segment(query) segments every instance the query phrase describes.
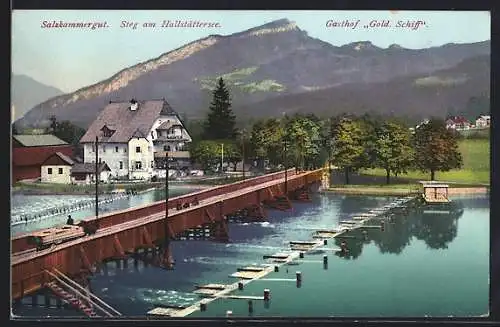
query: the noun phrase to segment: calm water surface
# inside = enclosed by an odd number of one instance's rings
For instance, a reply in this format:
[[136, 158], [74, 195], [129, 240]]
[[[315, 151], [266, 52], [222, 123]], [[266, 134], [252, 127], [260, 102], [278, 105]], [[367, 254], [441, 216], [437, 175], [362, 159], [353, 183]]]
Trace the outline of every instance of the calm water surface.
[[[350, 250], [350, 257], [338, 257], [331, 251], [309, 255], [295, 265], [281, 267], [280, 272], [270, 274], [265, 278], [294, 278], [297, 270], [302, 271], [303, 281], [301, 288], [296, 287], [295, 282], [258, 280], [246, 285], [245, 290], [234, 292], [243, 295], [262, 295], [264, 288], [271, 289], [271, 301], [267, 307], [262, 301], [254, 301], [254, 316], [475, 316], [488, 313], [489, 283], [489, 197], [475, 197], [453, 198], [456, 206], [464, 210], [448, 214], [434, 214], [414, 213], [407, 216], [396, 216], [393, 224], [388, 224], [384, 232], [377, 229], [368, 229], [368, 240], [364, 239], [359, 232], [352, 232], [347, 240]], [[242, 266], [264, 263], [261, 255], [274, 253], [286, 248], [291, 240], [310, 240], [313, 230], [331, 228], [351, 215], [382, 206], [395, 199], [389, 198], [320, 194], [313, 196], [313, 203], [295, 203], [293, 212], [268, 211], [269, 221], [264, 223], [250, 223], [230, 224], [230, 245], [204, 241], [175, 241], [172, 248], [176, 264], [175, 270], [169, 271], [141, 264], [136, 271], [131, 258], [126, 271], [116, 270], [114, 263], [109, 263], [109, 276], [96, 275], [91, 282], [93, 292], [125, 315], [143, 315], [157, 305], [175, 304], [187, 305], [199, 299], [193, 292], [195, 284], [237, 282], [228, 276]], [[248, 317], [247, 300], [221, 300], [210, 303], [206, 312], [194, 312], [192, 317], [223, 317], [228, 309], [236, 316]], [[19, 315], [76, 315], [72, 310], [36, 308], [25, 306], [15, 310]], [[325, 253], [330, 258], [326, 271], [321, 261]], [[328, 247], [338, 247], [339, 241], [330, 240]]]

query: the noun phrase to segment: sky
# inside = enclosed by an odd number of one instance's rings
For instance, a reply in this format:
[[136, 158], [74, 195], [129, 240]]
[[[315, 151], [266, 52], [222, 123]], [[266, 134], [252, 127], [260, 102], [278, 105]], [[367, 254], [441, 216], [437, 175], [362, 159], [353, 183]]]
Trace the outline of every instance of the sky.
[[[416, 49], [438, 46], [448, 43], [472, 43], [490, 39], [490, 14], [486, 11], [267, 11], [171, 11], [69, 10], [15, 10], [12, 15], [12, 73], [26, 75], [42, 83], [70, 92], [105, 79], [125, 68], [156, 57], [164, 53], [211, 34], [229, 35], [276, 20], [284, 18], [294, 21], [301, 30], [307, 31], [309, 36], [320, 39], [337, 46], [360, 41], [371, 41], [374, 45], [384, 48], [394, 43], [406, 48]], [[106, 22], [109, 27], [100, 29], [42, 28], [43, 21], [55, 21], [68, 22]], [[219, 27], [181, 28], [159, 28], [163, 20], [199, 21], [219, 23]], [[426, 22], [417, 29], [396, 27], [398, 21], [419, 21]], [[341, 22], [346, 20], [353, 24], [359, 20], [355, 27], [327, 27], [328, 21]], [[370, 22], [389, 20], [391, 27], [369, 27]], [[138, 23], [137, 28], [121, 27], [122, 21]], [[141, 24], [154, 21], [158, 28], [144, 28]]]

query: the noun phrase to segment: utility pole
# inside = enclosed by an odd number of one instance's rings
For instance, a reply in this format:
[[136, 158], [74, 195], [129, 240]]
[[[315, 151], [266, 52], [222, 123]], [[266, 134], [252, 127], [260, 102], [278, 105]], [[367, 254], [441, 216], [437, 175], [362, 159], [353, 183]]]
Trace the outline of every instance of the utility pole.
[[223, 174], [223, 170], [224, 158], [224, 145], [222, 142], [221, 147], [221, 174]]
[[96, 152], [95, 161], [95, 214], [96, 220], [98, 217], [98, 195], [99, 175], [99, 166], [98, 157], [99, 159], [98, 152], [98, 136], [96, 136], [95, 141], [95, 154]]
[[169, 158], [168, 151], [164, 152], [166, 153], [165, 159], [166, 159], [165, 165], [166, 175], [165, 185], [166, 199], [166, 207], [165, 212], [166, 220], [168, 217], [168, 208], [169, 190], [169, 183], [168, 179], [169, 169]]
[[285, 136], [284, 143], [284, 157], [285, 175], [285, 194], [287, 197], [288, 193], [287, 181], [288, 169], [287, 150], [287, 141]]
[[246, 132], [245, 129], [243, 129], [242, 134], [242, 176], [244, 180], [245, 178], [245, 136]]
[[[284, 158], [283, 158], [285, 169], [285, 196], [288, 196], [288, 189], [287, 184], [288, 174], [288, 170], [287, 151], [287, 135], [285, 134], [283, 139], [284, 147]], [[285, 127], [284, 128], [285, 131], [286, 129], [286, 119], [287, 117], [286, 112], [282, 112], [282, 118], [280, 121], [281, 126]]]

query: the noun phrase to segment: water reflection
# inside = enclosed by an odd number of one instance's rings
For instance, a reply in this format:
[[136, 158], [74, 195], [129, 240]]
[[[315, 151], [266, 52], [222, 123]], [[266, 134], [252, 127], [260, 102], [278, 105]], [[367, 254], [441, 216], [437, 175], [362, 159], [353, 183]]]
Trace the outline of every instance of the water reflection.
[[410, 212], [406, 215], [400, 214], [385, 222], [383, 231], [379, 228], [372, 228], [380, 223], [376, 220], [367, 222], [366, 225], [371, 225], [371, 228], [361, 229], [351, 231], [344, 236], [335, 239], [336, 246], [341, 247], [341, 242], [347, 242], [348, 253], [337, 253], [337, 255], [348, 260], [357, 258], [362, 254], [363, 245], [368, 244], [372, 242], [377, 245], [382, 253], [401, 254], [407, 245], [409, 245], [413, 237], [426, 243], [429, 248], [434, 249], [446, 249], [450, 243], [454, 240], [457, 235], [457, 222], [463, 213], [463, 205], [459, 202], [454, 202], [446, 207], [425, 206]]
[[364, 211], [367, 208], [374, 208], [378, 206], [379, 202], [379, 198], [374, 197], [358, 196], [344, 196], [340, 202], [339, 209], [340, 216], [344, 216], [352, 214], [352, 213]]

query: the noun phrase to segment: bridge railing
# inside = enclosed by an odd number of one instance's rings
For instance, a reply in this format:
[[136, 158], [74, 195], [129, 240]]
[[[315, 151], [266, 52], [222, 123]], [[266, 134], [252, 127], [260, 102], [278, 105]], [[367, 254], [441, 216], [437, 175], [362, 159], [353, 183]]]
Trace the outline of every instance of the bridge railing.
[[[169, 209], [175, 208], [178, 202], [185, 203], [190, 203], [194, 202], [195, 198], [199, 201], [212, 197], [221, 195], [245, 188], [284, 178], [285, 171], [282, 171], [250, 178], [230, 184], [221, 185], [201, 190], [197, 192], [177, 196], [169, 199], [168, 203]], [[140, 206], [117, 211], [102, 215], [97, 219], [100, 228], [108, 227], [128, 221], [160, 212], [165, 211], [165, 200], [155, 202]], [[23, 234], [12, 238], [11, 252], [16, 253], [34, 248], [35, 247], [27, 242], [28, 234]], [[295, 175], [295, 167], [287, 170], [287, 173], [290, 177]], [[95, 220], [95, 217], [90, 217], [82, 220], [83, 224], [88, 223]]]

